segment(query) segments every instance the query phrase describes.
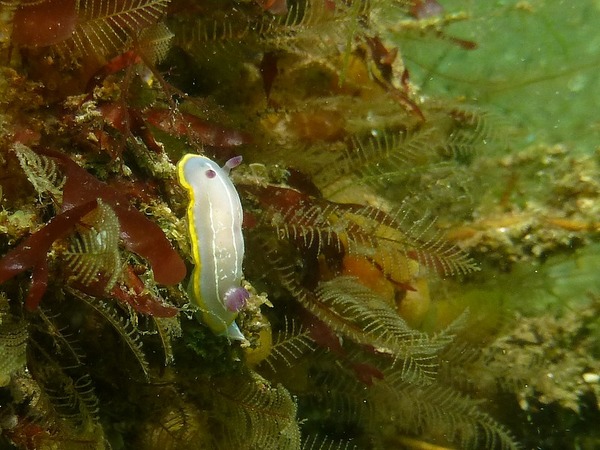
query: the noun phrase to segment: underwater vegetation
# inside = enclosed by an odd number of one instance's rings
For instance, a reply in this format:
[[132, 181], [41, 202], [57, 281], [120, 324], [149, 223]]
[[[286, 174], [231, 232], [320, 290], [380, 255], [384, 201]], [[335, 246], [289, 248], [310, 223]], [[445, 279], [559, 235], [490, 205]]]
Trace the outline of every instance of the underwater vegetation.
[[[592, 433], [581, 438], [554, 430], [564, 420], [584, 434], [597, 418], [600, 389], [598, 299], [594, 296], [600, 188], [597, 157], [572, 157], [560, 146], [538, 146], [511, 152], [509, 128], [497, 114], [455, 95], [431, 95], [413, 80], [401, 43], [411, 41], [467, 53], [477, 51], [478, 42], [456, 32], [455, 24], [469, 25], [469, 13], [449, 10], [435, 0], [356, 1], [312, 0], [202, 0], [0, 0], [0, 351], [0, 447], [14, 449], [452, 449], [593, 448], [600, 438]], [[516, 304], [536, 288], [545, 299], [515, 312]], [[232, 289], [208, 299], [227, 270], [233, 281]], [[201, 160], [207, 177], [191, 180], [186, 163]], [[578, 300], [561, 310], [550, 296]], [[223, 232], [214, 222], [224, 217], [236, 223]], [[221, 182], [225, 189], [208, 188], [208, 179]], [[536, 313], [559, 309], [551, 319]]]

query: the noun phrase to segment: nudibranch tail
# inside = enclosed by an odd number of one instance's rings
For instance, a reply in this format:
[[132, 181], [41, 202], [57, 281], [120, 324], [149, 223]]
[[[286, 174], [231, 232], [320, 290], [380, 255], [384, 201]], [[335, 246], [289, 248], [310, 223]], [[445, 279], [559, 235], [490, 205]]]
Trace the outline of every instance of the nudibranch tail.
[[241, 156], [230, 159], [222, 168], [208, 158], [199, 155], [187, 154], [178, 162], [178, 175], [180, 184], [188, 191], [190, 200], [187, 213], [189, 233], [193, 259], [195, 265], [188, 289], [191, 302], [198, 307], [203, 322], [217, 334], [226, 334], [230, 339], [243, 340], [244, 337], [235, 322], [235, 318], [244, 305], [248, 297], [247, 291], [241, 287], [244, 250], [244, 242], [242, 232], [242, 208], [238, 193], [228, 176], [230, 169], [241, 163]]
[[245, 338], [235, 321], [228, 326], [226, 331], [224, 334], [231, 340], [245, 340]]

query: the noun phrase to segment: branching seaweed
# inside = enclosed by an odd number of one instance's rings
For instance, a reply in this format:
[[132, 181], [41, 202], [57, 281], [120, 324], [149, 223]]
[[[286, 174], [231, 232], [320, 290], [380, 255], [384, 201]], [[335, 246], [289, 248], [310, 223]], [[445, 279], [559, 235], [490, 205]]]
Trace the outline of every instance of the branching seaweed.
[[219, 399], [218, 415], [228, 419], [220, 423], [224, 427], [223, 434], [224, 441], [231, 448], [258, 448], [290, 450], [300, 448], [300, 435], [299, 426], [296, 420], [297, 406], [290, 394], [282, 385], [272, 386], [257, 374], [252, 374], [244, 380], [225, 380], [217, 384], [214, 396]]
[[26, 350], [29, 333], [25, 322], [11, 316], [7, 299], [0, 291], [0, 352], [3, 356], [0, 362], [0, 387], [8, 385], [13, 374], [24, 367], [26, 362]]
[[97, 208], [90, 214], [83, 218], [84, 225], [79, 227], [77, 235], [73, 239], [66, 254], [67, 260], [67, 266], [72, 274], [69, 281], [88, 285], [102, 278], [105, 293], [110, 291], [117, 281], [121, 273], [122, 266], [119, 250], [119, 220], [110, 206], [99, 200]]
[[41, 311], [40, 316], [42, 321], [38, 326], [37, 332], [32, 334], [28, 348], [28, 368], [43, 391], [52, 406], [53, 414], [49, 416], [47, 420], [60, 420], [79, 432], [92, 429], [98, 425], [99, 415], [99, 401], [92, 380], [83, 363], [84, 357], [73, 338], [57, 325], [58, 316], [50, 316]]
[[277, 366], [284, 365], [290, 368], [294, 363], [298, 359], [303, 355], [315, 349], [315, 342], [310, 338], [309, 331], [300, 325], [297, 325], [293, 319], [286, 319], [284, 330], [280, 332], [271, 347], [269, 356], [261, 363], [268, 366], [272, 371], [276, 371]]
[[115, 330], [134, 356], [146, 379], [149, 380], [149, 365], [142, 347], [141, 337], [137, 328], [133, 325], [129, 319], [124, 317], [113, 307], [102, 300], [90, 296], [80, 291], [73, 289], [68, 289], [74, 296], [80, 299], [107, 321]]
[[384, 131], [368, 138], [364, 139], [353, 137], [341, 159], [329, 170], [323, 170], [315, 180], [327, 195], [332, 197], [357, 182], [382, 188], [391, 182], [406, 181], [408, 177], [425, 170], [431, 170], [432, 161], [435, 161], [430, 142], [433, 130], [426, 128], [409, 133], [395, 133]]
[[90, 53], [100, 56], [105, 56], [123, 50], [137, 35], [142, 30], [158, 22], [165, 14], [169, 0], [126, 0], [122, 1], [110, 0], [82, 0], [77, 2], [77, 12], [79, 20], [71, 38], [65, 44], [72, 44], [79, 53], [84, 54]]
[[401, 281], [406, 281], [415, 269], [411, 265], [412, 260], [443, 275], [463, 274], [478, 269], [473, 261], [456, 247], [445, 241], [439, 232], [431, 228], [434, 222], [423, 217], [418, 218], [409, 208], [398, 208], [395, 212], [387, 213], [375, 207], [350, 204], [335, 203], [307, 196], [296, 191], [272, 186], [264, 193], [253, 187], [248, 190], [258, 196], [267, 208], [262, 219], [264, 225], [274, 228], [279, 236], [295, 241], [308, 248], [316, 248], [319, 254], [325, 246], [332, 246], [341, 251], [373, 260], [385, 274], [401, 273]]
[[187, 402], [174, 392], [165, 388], [161, 393], [161, 397], [165, 396], [168, 400], [155, 405], [150, 415], [150, 419], [138, 434], [136, 443], [140, 448], [149, 449], [157, 449], [198, 448], [208, 448], [210, 444], [210, 437], [207, 431], [208, 421], [205, 413], [191, 403]]
[[49, 158], [39, 155], [28, 147], [17, 142], [13, 147], [13, 149], [17, 156], [24, 172], [40, 197], [46, 195], [50, 195], [55, 202], [61, 203], [62, 199], [62, 190], [66, 182], [66, 178], [61, 172], [55, 161]]
[[302, 445], [301, 450], [356, 450], [359, 448], [350, 442], [343, 442], [335, 441], [328, 439], [321, 438], [318, 436], [309, 436], [303, 441]]
[[[370, 423], [387, 423], [397, 430], [394, 436], [421, 436], [423, 440], [444, 444], [451, 442], [459, 443], [460, 448], [477, 448], [514, 450], [521, 448], [515, 441], [510, 432], [478, 408], [478, 402], [451, 388], [437, 384], [426, 386], [416, 386], [406, 381], [395, 371], [389, 368], [383, 369], [384, 378], [375, 382], [369, 389], [365, 396], [364, 388], [339, 367], [330, 367], [331, 373], [318, 381], [328, 387], [328, 396], [327, 403], [340, 415], [337, 420], [353, 422], [358, 421], [363, 427]], [[381, 444], [388, 447], [401, 440], [392, 436], [391, 441]], [[309, 393], [307, 401], [323, 402]], [[394, 420], [397, 414], [401, 414], [403, 420]]]
[[281, 267], [279, 271], [283, 285], [292, 292], [301, 304], [336, 332], [358, 343], [372, 346], [380, 352], [392, 354], [392, 366], [398, 368], [401, 378], [416, 384], [428, 384], [434, 380], [438, 363], [437, 355], [452, 340], [452, 334], [443, 338], [431, 339], [425, 334], [410, 328], [402, 318], [382, 299], [351, 277], [339, 277], [319, 285], [313, 294], [299, 286], [291, 267]]

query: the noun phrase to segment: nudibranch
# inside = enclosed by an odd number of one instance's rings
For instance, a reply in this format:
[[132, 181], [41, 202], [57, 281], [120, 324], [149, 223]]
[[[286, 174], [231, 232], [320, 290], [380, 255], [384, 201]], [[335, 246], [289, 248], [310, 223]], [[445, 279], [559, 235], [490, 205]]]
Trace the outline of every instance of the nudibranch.
[[225, 334], [229, 339], [242, 340], [245, 338], [235, 322], [236, 315], [245, 305], [249, 294], [241, 285], [243, 275], [242, 266], [244, 251], [244, 242], [242, 232], [242, 208], [239, 196], [229, 176], [230, 170], [241, 163], [242, 156], [231, 158], [222, 168], [207, 157], [187, 153], [178, 163], [178, 176], [180, 184], [188, 191], [190, 201], [187, 210], [188, 227], [192, 254], [195, 266], [189, 283], [188, 292], [191, 302], [198, 307], [203, 322], [217, 335]]

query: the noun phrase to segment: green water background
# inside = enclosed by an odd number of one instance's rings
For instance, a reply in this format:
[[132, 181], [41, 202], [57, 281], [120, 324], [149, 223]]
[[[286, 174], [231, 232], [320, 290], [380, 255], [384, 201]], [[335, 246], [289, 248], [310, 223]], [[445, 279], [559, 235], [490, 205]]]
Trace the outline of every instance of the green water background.
[[600, 141], [600, 78], [598, 74], [600, 60], [600, 0], [564, 1], [482, 1], [449, 0], [441, 2], [447, 12], [466, 11], [470, 17], [449, 27], [449, 34], [474, 41], [478, 48], [469, 52], [452, 43], [415, 38], [402, 40], [400, 46], [415, 84], [423, 87], [423, 91], [431, 95], [464, 96], [468, 100], [498, 113], [519, 130], [513, 147], [533, 142], [564, 143], [573, 151], [589, 152], [597, 148]]

